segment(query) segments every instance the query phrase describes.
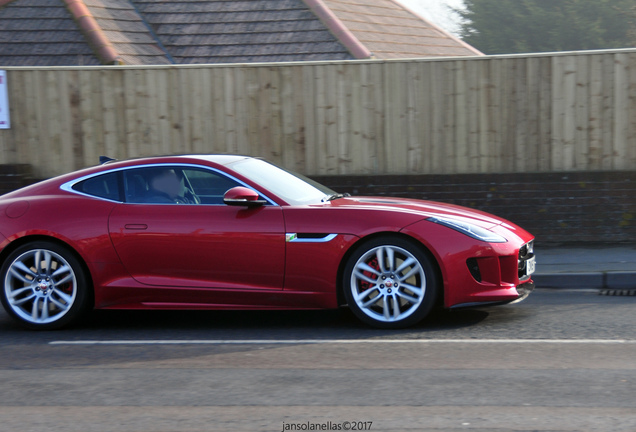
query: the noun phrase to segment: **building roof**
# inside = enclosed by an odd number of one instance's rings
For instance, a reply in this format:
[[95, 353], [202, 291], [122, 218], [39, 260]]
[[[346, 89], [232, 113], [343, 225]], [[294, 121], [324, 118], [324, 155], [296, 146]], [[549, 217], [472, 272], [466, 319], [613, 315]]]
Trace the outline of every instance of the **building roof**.
[[469, 56], [482, 55], [480, 51], [460, 40], [394, 0], [323, 0], [326, 5], [353, 34], [357, 39], [373, 53], [374, 57], [381, 59], [462, 56]]
[[167, 53], [160, 47], [150, 29], [130, 1], [126, 0], [81, 0], [94, 18], [97, 25], [102, 32], [106, 40], [110, 43], [120, 62], [127, 64], [168, 64], [172, 63]]
[[393, 0], [0, 0], [0, 65], [36, 66], [51, 65], [232, 63], [328, 60], [343, 60], [359, 58], [403, 58], [444, 56], [480, 55], [478, 51], [412, 12]]
[[82, 33], [65, 7], [64, 3], [59, 0], [22, 0], [10, 2], [3, 7], [2, 0], [0, 0], [0, 65], [27, 66], [72, 65], [100, 65], [99, 60], [88, 45]]
[[346, 48], [328, 30], [301, 0], [131, 0], [153, 29], [158, 38], [177, 63], [231, 63], [285, 61], [340, 60], [353, 58]]

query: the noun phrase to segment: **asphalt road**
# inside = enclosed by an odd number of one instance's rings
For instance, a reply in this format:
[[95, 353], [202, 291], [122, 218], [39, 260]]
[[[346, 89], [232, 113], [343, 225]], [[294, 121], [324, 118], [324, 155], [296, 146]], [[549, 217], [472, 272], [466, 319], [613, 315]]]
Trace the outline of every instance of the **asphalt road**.
[[610, 297], [588, 290], [538, 290], [522, 304], [438, 313], [415, 328], [399, 331], [379, 331], [360, 325], [347, 310], [294, 312], [97, 312], [83, 327], [57, 332], [32, 332], [21, 330], [0, 311], [0, 431], [269, 431], [302, 430], [443, 431], [636, 431], [636, 296]]

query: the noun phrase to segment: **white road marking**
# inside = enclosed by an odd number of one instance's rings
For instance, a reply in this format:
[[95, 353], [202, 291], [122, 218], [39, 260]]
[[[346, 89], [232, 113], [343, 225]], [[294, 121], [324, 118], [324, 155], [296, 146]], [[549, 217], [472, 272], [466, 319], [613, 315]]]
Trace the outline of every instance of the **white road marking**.
[[289, 339], [240, 339], [236, 340], [213, 339], [209, 340], [66, 340], [50, 341], [48, 345], [280, 345], [303, 344], [636, 344], [636, 340], [620, 339]]

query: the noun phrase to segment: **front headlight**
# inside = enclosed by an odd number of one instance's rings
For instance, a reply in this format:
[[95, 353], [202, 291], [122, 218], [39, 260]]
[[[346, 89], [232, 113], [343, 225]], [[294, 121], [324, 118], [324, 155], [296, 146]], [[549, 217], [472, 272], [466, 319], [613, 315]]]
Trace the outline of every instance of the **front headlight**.
[[505, 238], [488, 230], [472, 224], [452, 219], [435, 217], [431, 217], [426, 220], [448, 227], [468, 236], [481, 241], [493, 243], [504, 243], [508, 241]]

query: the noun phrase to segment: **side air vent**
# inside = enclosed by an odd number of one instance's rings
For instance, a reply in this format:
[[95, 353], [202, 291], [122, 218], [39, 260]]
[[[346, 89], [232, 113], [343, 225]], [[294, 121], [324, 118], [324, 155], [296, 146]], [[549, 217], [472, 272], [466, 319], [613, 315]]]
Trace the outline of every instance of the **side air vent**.
[[478, 282], [482, 282], [482, 278], [477, 259], [475, 258], [469, 258], [466, 263], [469, 270], [474, 279]]

